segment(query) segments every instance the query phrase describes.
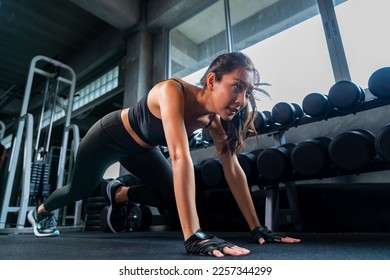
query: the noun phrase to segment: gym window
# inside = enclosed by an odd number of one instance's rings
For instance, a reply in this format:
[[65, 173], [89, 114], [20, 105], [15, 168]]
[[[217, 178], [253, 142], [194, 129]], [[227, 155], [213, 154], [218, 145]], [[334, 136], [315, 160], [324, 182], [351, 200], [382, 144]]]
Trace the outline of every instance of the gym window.
[[352, 81], [364, 88], [368, 87], [367, 83], [370, 76], [373, 72], [380, 68], [390, 66], [390, 61], [389, 51], [390, 47], [390, 38], [387, 34], [387, 27], [390, 26], [390, 19], [388, 15], [390, 8], [390, 2], [387, 0], [377, 0], [367, 1], [349, 0], [342, 4], [335, 7], [339, 27], [343, 41], [345, 52]]
[[[103, 95], [109, 92], [118, 86], [119, 76], [119, 66], [117, 66], [105, 73], [95, 80], [82, 88], [76, 92], [75, 91], [72, 111], [74, 111], [89, 103]], [[54, 122], [60, 119], [65, 116], [65, 112], [64, 108], [57, 104], [54, 111], [53, 122]], [[51, 121], [51, 110], [44, 112], [43, 122], [42, 127], [45, 127], [49, 125]], [[59, 102], [63, 102], [66, 107], [68, 103], [68, 99]]]
[[[323, 22], [329, 20], [327, 14], [319, 9], [320, 3], [328, 9], [341, 4], [347, 0], [300, 0], [293, 1], [281, 0], [269, 0], [265, 1], [249, 0], [244, 2], [239, 0], [220, 0], [188, 19], [171, 28], [169, 34], [168, 77], [180, 77], [189, 82], [197, 84], [212, 59], [221, 53], [228, 51], [242, 51], [250, 56], [259, 70], [263, 81], [273, 85], [265, 89], [272, 95], [272, 100], [263, 97], [258, 107], [262, 110], [271, 110], [274, 104], [280, 101], [292, 102], [301, 104], [304, 97], [311, 92], [317, 92], [326, 93], [338, 78], [338, 73], [334, 73], [335, 65], [342, 65], [340, 72], [348, 73], [348, 67], [339, 62], [346, 58], [335, 57], [329, 50]], [[339, 51], [343, 45], [335, 44]]]

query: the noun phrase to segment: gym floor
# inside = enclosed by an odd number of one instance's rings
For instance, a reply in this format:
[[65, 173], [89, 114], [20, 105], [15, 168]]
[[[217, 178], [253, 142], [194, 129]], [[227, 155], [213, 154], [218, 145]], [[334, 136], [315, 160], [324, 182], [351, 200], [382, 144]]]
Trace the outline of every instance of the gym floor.
[[[257, 260], [390, 260], [390, 208], [388, 202], [390, 191], [388, 184], [369, 184], [317, 185], [298, 185], [298, 191], [299, 199], [304, 221], [303, 230], [297, 230], [290, 226], [280, 227], [279, 232], [294, 237], [301, 238], [302, 242], [298, 244], [271, 244], [257, 245], [252, 243], [244, 221], [232, 210], [226, 214], [227, 207], [218, 207], [225, 209], [225, 213], [214, 210], [201, 214], [202, 227], [205, 231], [216, 235], [231, 242], [251, 250], [251, 254], [247, 256], [238, 258], [229, 256], [224, 259]], [[183, 245], [182, 234], [178, 227], [167, 228], [163, 223], [158, 221], [146, 231], [129, 231], [122, 234], [107, 233], [97, 229], [84, 231], [82, 227], [60, 227], [61, 236], [51, 238], [41, 238], [35, 237], [30, 228], [18, 234], [13, 231], [0, 232], [0, 260], [199, 260], [211, 260], [211, 256], [193, 256], [186, 253]], [[281, 209], [286, 204], [283, 193], [281, 191], [280, 202]], [[227, 224], [236, 225], [226, 229]]]
[[[120, 234], [106, 233], [100, 231], [78, 232], [62, 232], [61, 237], [45, 238], [35, 237], [32, 233], [16, 234], [0, 234], [0, 259], [5, 260], [184, 260], [211, 259], [211, 256], [194, 256], [186, 254], [183, 245], [181, 232], [175, 231], [158, 230], [153, 229], [142, 232], [128, 232]], [[250, 255], [238, 258], [229, 256], [224, 259], [257, 260], [390, 260], [390, 234], [386, 233], [293, 233], [289, 235], [303, 239], [300, 244], [266, 244], [261, 246], [251, 243], [247, 232], [216, 232], [215, 235], [252, 250]]]

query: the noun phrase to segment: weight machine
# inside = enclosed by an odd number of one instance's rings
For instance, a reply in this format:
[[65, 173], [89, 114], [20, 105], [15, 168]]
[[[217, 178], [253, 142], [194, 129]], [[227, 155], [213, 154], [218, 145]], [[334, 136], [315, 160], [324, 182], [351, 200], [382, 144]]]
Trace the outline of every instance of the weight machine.
[[[0, 217], [0, 229], [5, 229], [8, 213], [17, 213], [17, 221], [15, 233], [19, 233], [24, 228], [27, 212], [35, 207], [36, 203], [41, 203], [50, 194], [51, 188], [49, 181], [51, 163], [48, 157], [52, 130], [57, 107], [65, 112], [65, 118], [57, 172], [56, 190], [66, 185], [65, 174], [65, 166], [67, 159], [69, 133], [73, 132], [73, 142], [71, 146], [71, 159], [74, 160], [80, 139], [78, 126], [70, 123], [76, 80], [76, 75], [72, 68], [58, 61], [44, 56], [39, 55], [33, 58], [31, 62], [17, 129], [12, 145], [4, 196]], [[33, 148], [33, 132], [34, 122], [33, 115], [28, 110], [30, 98], [34, 81], [44, 85], [44, 94], [35, 143]], [[82, 201], [78, 201], [75, 206], [73, 225], [80, 225]], [[23, 158], [21, 182], [19, 186], [15, 181], [15, 178], [19, 159]], [[20, 189], [19, 205], [13, 206], [11, 200], [12, 193], [15, 188]], [[67, 96], [67, 104], [61, 101], [61, 96]]]

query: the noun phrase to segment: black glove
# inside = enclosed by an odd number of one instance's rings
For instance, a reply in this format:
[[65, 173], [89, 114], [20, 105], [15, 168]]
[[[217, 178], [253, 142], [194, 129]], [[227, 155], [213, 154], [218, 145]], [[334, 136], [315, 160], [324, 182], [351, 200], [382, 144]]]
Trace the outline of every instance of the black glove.
[[262, 238], [266, 241], [264, 242], [270, 242], [272, 243], [277, 242], [281, 242], [281, 240], [284, 236], [281, 235], [277, 233], [274, 233], [271, 231], [265, 226], [260, 226], [262, 227], [257, 227], [251, 231], [252, 240], [256, 243], [258, 243], [260, 238]]

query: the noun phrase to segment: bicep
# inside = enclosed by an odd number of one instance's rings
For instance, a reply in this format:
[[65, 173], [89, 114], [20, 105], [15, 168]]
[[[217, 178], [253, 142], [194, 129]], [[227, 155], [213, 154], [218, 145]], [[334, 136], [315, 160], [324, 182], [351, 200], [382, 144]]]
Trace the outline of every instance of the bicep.
[[167, 85], [162, 88], [162, 92], [159, 95], [158, 99], [163, 127], [171, 159], [179, 155], [185, 153], [189, 152], [188, 138], [185, 126], [184, 117], [185, 100], [183, 94], [175, 86], [171, 86]]

